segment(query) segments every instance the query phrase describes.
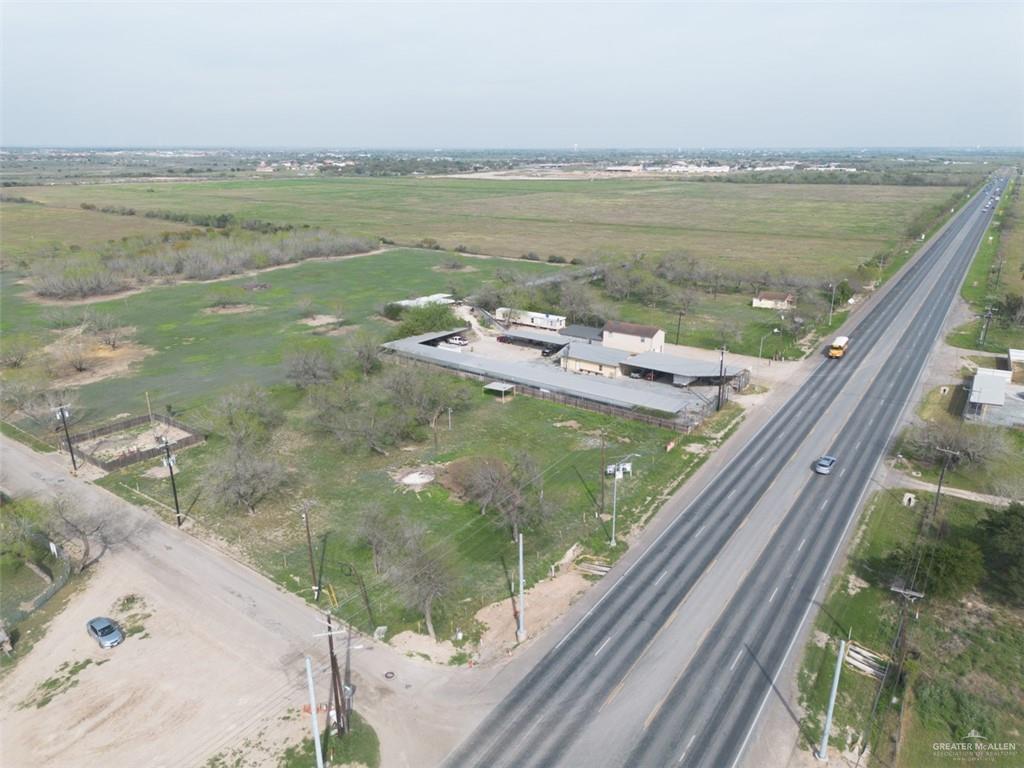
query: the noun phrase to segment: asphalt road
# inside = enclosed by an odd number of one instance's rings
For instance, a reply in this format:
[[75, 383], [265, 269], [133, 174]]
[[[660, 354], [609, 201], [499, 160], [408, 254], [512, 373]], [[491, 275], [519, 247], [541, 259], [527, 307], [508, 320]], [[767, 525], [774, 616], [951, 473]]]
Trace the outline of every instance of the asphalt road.
[[[990, 218], [983, 193], [976, 196], [920, 254], [853, 329], [851, 348], [843, 360], [822, 360], [804, 384], [686, 508], [669, 511], [675, 519], [585, 615], [447, 759], [448, 766], [708, 766], [719, 768], [735, 765], [743, 753], [753, 727], [869, 487], [869, 483], [928, 358], [943, 321]], [[814, 476], [809, 466], [824, 452], [840, 458], [832, 476]]]

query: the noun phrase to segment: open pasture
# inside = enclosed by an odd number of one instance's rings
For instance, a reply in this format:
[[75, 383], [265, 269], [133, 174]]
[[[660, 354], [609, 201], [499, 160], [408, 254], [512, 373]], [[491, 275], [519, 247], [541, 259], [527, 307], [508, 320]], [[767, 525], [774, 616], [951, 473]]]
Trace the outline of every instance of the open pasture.
[[[137, 183], [19, 188], [19, 193], [46, 206], [4, 205], [5, 251], [27, 253], [34, 246], [27, 239], [33, 229], [22, 220], [58, 210], [77, 221], [88, 216], [90, 226], [119, 228], [138, 218], [80, 210], [80, 203], [193, 213], [233, 213], [237, 218], [332, 228], [350, 235], [388, 238], [408, 245], [431, 237], [450, 250], [462, 244], [472, 252], [517, 257], [526, 252], [592, 260], [597, 256], [684, 251], [707, 264], [742, 272], [786, 271], [823, 278], [852, 272], [858, 264], [904, 240], [909, 226], [924, 213], [948, 202], [957, 188], [852, 185], [740, 184], [648, 180], [538, 181], [429, 178], [318, 179], [141, 184]], [[63, 224], [56, 238], [72, 243], [86, 240]], [[170, 229], [169, 222], [153, 221], [156, 231]]]

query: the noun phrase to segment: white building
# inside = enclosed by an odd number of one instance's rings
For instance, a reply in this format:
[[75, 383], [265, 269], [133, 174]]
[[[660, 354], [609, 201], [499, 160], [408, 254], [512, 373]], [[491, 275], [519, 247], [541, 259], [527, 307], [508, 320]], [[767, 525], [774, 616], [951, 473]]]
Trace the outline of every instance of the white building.
[[513, 324], [556, 331], [565, 327], [566, 323], [566, 317], [557, 315], [503, 307], [499, 307], [494, 311], [494, 316], [498, 321]]
[[761, 291], [752, 299], [752, 307], [779, 310], [789, 310], [795, 308], [796, 304], [796, 297], [791, 293], [785, 293], [765, 291]]
[[998, 407], [1004, 406], [1006, 401], [1006, 390], [1012, 379], [1012, 372], [985, 368], [979, 368], [973, 379], [966, 408], [966, 415], [970, 417], [983, 418], [986, 409], [993, 406]]
[[611, 349], [599, 344], [589, 344], [585, 342], [571, 342], [563, 353], [560, 361], [562, 369], [570, 372], [595, 374], [609, 378], [617, 378], [622, 375], [621, 364], [629, 358], [629, 353], [619, 349]]
[[652, 351], [657, 352], [662, 352], [664, 348], [665, 335], [663, 330], [653, 326], [615, 321], [608, 321], [604, 326], [602, 332], [602, 342], [605, 347], [622, 350], [635, 354]]

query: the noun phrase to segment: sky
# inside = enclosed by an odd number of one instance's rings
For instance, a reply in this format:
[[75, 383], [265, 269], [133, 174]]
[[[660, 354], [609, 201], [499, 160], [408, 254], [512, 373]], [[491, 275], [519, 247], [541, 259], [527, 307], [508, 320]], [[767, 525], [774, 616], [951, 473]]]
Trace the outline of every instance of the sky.
[[0, 142], [3, 146], [499, 148], [902, 147], [1024, 146], [1024, 2], [944, 4], [735, 3], [461, 3], [55, 3], [37, 2], [0, 5]]

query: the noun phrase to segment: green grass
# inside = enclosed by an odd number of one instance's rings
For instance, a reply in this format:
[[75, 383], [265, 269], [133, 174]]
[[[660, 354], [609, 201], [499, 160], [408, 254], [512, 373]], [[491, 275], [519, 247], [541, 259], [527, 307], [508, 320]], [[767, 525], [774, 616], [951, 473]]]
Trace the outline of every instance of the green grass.
[[[867, 764], [890, 764], [892, 745], [888, 737], [898, 730], [899, 704], [891, 705], [890, 696], [907, 697], [909, 713], [904, 719], [898, 765], [910, 767], [933, 764], [932, 742], [953, 740], [954, 714], [932, 705], [934, 694], [922, 706], [920, 694], [926, 684], [936, 691], [955, 691], [937, 699], [944, 702], [951, 696], [970, 706], [980, 692], [987, 701], [978, 705], [992, 739], [1013, 740], [1010, 734], [1024, 726], [1024, 707], [1014, 694], [1024, 682], [1021, 650], [1024, 646], [1024, 622], [1017, 612], [987, 604], [984, 584], [980, 599], [973, 594], [967, 603], [926, 599], [919, 604], [919, 617], [909, 623], [910, 662], [907, 666], [911, 689], [891, 688], [882, 696], [879, 713], [868, 740], [875, 758]], [[813, 641], [807, 645], [799, 674], [800, 699], [807, 713], [800, 726], [804, 744], [808, 748], [819, 740], [833, 672], [839, 638], [851, 633], [854, 641], [887, 656], [896, 631], [900, 606], [889, 587], [879, 565], [899, 545], [915, 541], [922, 513], [934, 500], [929, 494], [918, 493], [918, 503], [913, 509], [901, 505], [902, 490], [890, 490], [875, 494], [870, 500], [846, 568], [833, 581], [814, 628], [833, 640], [824, 649]], [[841, 677], [834, 721], [840, 733], [861, 735], [866, 727], [878, 686], [874, 681], [845, 667]], [[977, 523], [988, 513], [985, 506], [944, 496], [940, 508], [940, 520], [953, 537], [977, 538]], [[851, 576], [864, 580], [866, 587], [850, 589]]]
[[[549, 569], [577, 541], [590, 552], [614, 561], [626, 547], [609, 548], [609, 521], [597, 519], [592, 498], [600, 499], [601, 429], [607, 434], [607, 459], [635, 452], [635, 477], [619, 483], [618, 531], [647, 518], [676, 486], [702, 463], [707, 454], [685, 450], [686, 444], [711, 449], [719, 442], [701, 434], [686, 435], [522, 396], [502, 405], [472, 384], [472, 409], [454, 416], [453, 430], [441, 429], [437, 451], [430, 440], [412, 443], [387, 456], [339, 450], [332, 440], [310, 432], [302, 405], [293, 401], [276, 442], [285, 452], [285, 462], [296, 470], [289, 490], [259, 509], [256, 516], [207, 509], [197, 497], [197, 478], [208, 457], [220, 448], [217, 441], [181, 452], [176, 476], [180, 498], [192, 517], [218, 537], [237, 546], [265, 573], [286, 588], [309, 596], [309, 567], [304, 536], [288, 510], [294, 499], [302, 495], [320, 501], [311, 519], [318, 564], [322, 558], [324, 579], [337, 590], [344, 616], [363, 630], [387, 624], [390, 635], [405, 629], [423, 630], [420, 614], [404, 609], [387, 583], [373, 573], [369, 551], [356, 543], [353, 533], [360, 511], [377, 502], [389, 512], [426, 526], [437, 549], [458, 569], [457, 595], [437, 608], [434, 624], [443, 638], [462, 628], [469, 638], [478, 633], [472, 616], [478, 609], [507, 595], [507, 570], [514, 567], [515, 549], [507, 530], [495, 524], [493, 516], [481, 517], [477, 506], [457, 500], [437, 482], [418, 494], [400, 491], [391, 474], [403, 468], [426, 465], [438, 467], [460, 457], [495, 456], [509, 460], [524, 450], [545, 470], [543, 491], [555, 514], [541, 528], [526, 533], [527, 577], [530, 584], [548, 575]], [[114, 473], [97, 482], [139, 504], [147, 496], [171, 505], [168, 479], [146, 475], [156, 461]], [[707, 425], [706, 432], [730, 431], [741, 413], [731, 407]], [[348, 565], [354, 565], [370, 589], [372, 622]], [[286, 403], [293, 390], [286, 386], [275, 390], [279, 403]], [[611, 512], [611, 484], [606, 487], [606, 511]], [[156, 508], [168, 521], [172, 513], [165, 506]], [[680, 442], [670, 453], [664, 449], [673, 438]]]
[[55, 446], [42, 440], [30, 433], [12, 424], [6, 422], [0, 421], [0, 434], [6, 436], [23, 443], [38, 452], [45, 453], [51, 453], [56, 451]]
[[[378, 737], [372, 727], [355, 711], [350, 714], [351, 721], [351, 731], [340, 739], [332, 734], [326, 741], [323, 758], [332, 765], [360, 764], [369, 768], [380, 768], [380, 749]], [[306, 738], [298, 745], [286, 749], [278, 764], [278, 768], [304, 768], [315, 763], [315, 750], [312, 738]]]
[[[864, 260], [903, 241], [906, 229], [921, 210], [949, 200], [949, 187], [722, 184], [656, 180], [538, 181], [420, 178], [256, 180], [251, 181], [35, 187], [18, 191], [45, 206], [7, 205], [3, 210], [12, 254], [30, 253], [36, 245], [31, 233], [49, 231], [63, 216], [94, 216], [93, 226], [108, 219], [112, 231], [138, 219], [78, 210], [81, 203], [204, 213], [234, 213], [238, 218], [328, 227], [354, 235], [384, 237], [410, 245], [430, 236], [450, 250], [461, 243], [474, 252], [516, 257], [530, 250], [546, 256], [593, 258], [595, 254], [657, 253], [683, 250], [705, 262], [742, 271], [784, 270], [823, 278], [852, 273]], [[61, 224], [53, 240], [82, 243], [71, 224]], [[110, 239], [93, 235], [94, 243]], [[40, 219], [51, 216], [53, 225]]]
[[0, 616], [6, 619], [17, 612], [20, 605], [35, 598], [45, 591], [49, 585], [18, 558], [4, 556], [0, 561]]
[[[90, 305], [96, 312], [109, 313], [125, 325], [136, 327], [135, 341], [155, 351], [126, 375], [85, 385], [77, 391], [86, 424], [104, 421], [124, 412], [145, 413], [147, 391], [154, 408], [162, 412], [168, 403], [188, 421], [189, 411], [214, 399], [218, 393], [241, 381], [266, 386], [283, 381], [282, 355], [297, 344], [318, 339], [331, 347], [343, 344], [343, 337], [317, 337], [309, 326], [300, 323], [299, 297], [311, 297], [314, 311], [333, 314], [340, 310], [346, 325], [385, 331], [384, 323], [374, 315], [379, 306], [389, 301], [454, 289], [465, 292], [490, 279], [502, 268], [530, 276], [546, 274], [556, 268], [537, 263], [475, 258], [425, 250], [397, 250], [382, 254], [333, 262], [312, 262], [264, 273], [258, 280], [270, 284], [269, 290], [245, 293], [245, 300], [260, 309], [242, 314], [208, 314], [211, 297], [223, 288], [253, 283], [252, 276], [211, 284], [187, 284], [154, 288], [147, 291]], [[28, 332], [48, 342], [53, 334], [47, 323], [48, 308], [25, 298], [25, 287], [6, 274], [1, 287], [4, 310], [0, 323], [0, 332]], [[455, 259], [473, 269], [448, 271], [437, 268]]]
[[[1000, 479], [1019, 476], [1024, 472], [1024, 430], [1001, 427], [989, 427], [1002, 433], [1007, 440], [1008, 450], [1005, 455], [999, 457], [982, 466], [967, 464], [948, 469], [943, 483], [948, 487], [981, 493], [998, 495], [1001, 491]], [[912, 461], [905, 459], [909, 466], [920, 473], [920, 479], [937, 485], [941, 467]]]

